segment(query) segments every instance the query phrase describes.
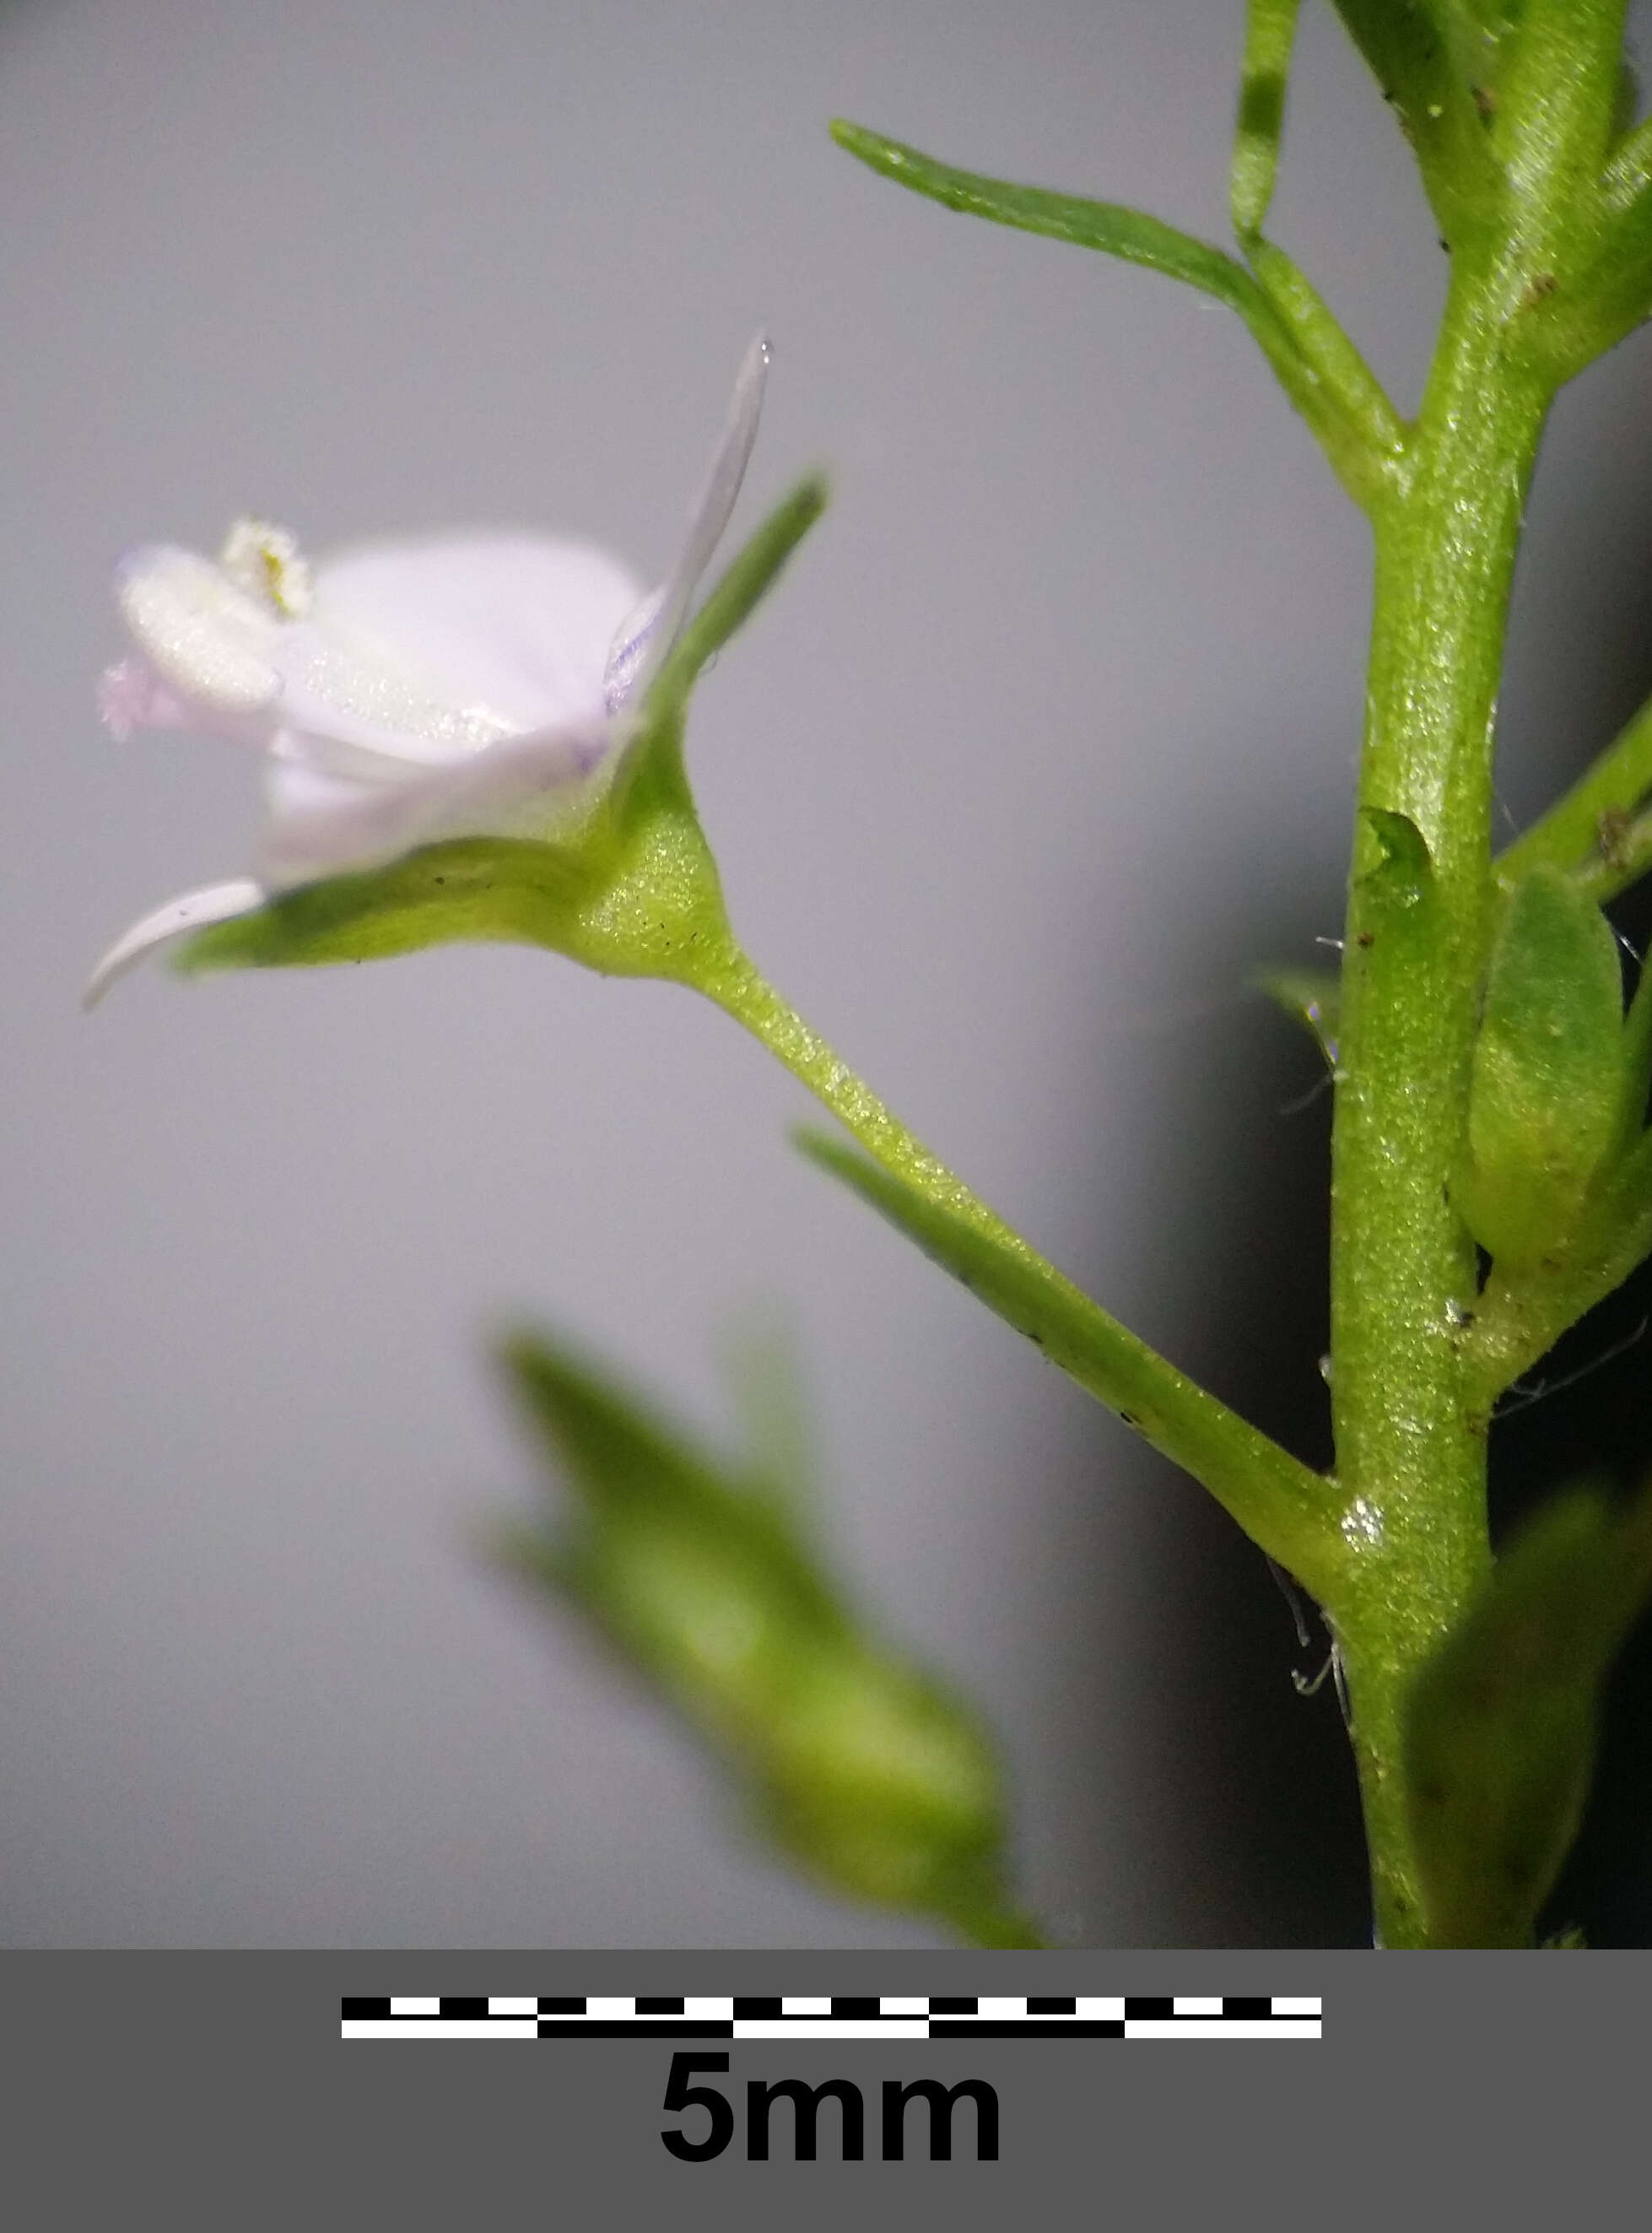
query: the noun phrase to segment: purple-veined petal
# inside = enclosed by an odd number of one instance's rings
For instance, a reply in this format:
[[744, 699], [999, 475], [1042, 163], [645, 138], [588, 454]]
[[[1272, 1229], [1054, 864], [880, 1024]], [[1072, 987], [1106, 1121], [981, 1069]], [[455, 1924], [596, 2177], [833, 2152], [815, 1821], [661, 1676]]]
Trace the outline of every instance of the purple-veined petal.
[[192, 726], [192, 709], [161, 678], [146, 659], [134, 655], [109, 666], [100, 678], [97, 697], [99, 715], [117, 742], [124, 744], [140, 728], [179, 729]]
[[271, 656], [284, 623], [212, 562], [176, 546], [155, 545], [131, 552], [117, 572], [117, 599], [123, 620], [139, 651], [161, 680], [198, 719], [221, 713], [245, 717], [268, 708], [279, 690], [279, 679]]
[[83, 994], [83, 1005], [89, 1009], [102, 998], [112, 983], [156, 947], [179, 934], [249, 913], [263, 904], [267, 895], [263, 887], [248, 878], [224, 882], [180, 895], [139, 920], [107, 951], [91, 974]]
[[100, 679], [97, 697], [100, 716], [118, 743], [126, 743], [140, 729], [194, 731], [263, 751], [270, 745], [274, 732], [271, 710], [235, 713], [189, 700], [174, 690], [141, 655], [133, 655], [107, 667]]
[[580, 725], [508, 738], [460, 762], [410, 772], [400, 783], [372, 787], [348, 783], [300, 764], [271, 772], [280, 809], [266, 830], [255, 864], [267, 887], [277, 890], [382, 864], [420, 846], [462, 837], [545, 837], [582, 794], [584, 785], [620, 744], [620, 725], [599, 718]]
[[696, 587], [727, 526], [741, 485], [756, 436], [771, 350], [766, 335], [759, 335], [748, 348], [737, 377], [729, 417], [704, 485], [691, 511], [686, 536], [667, 580], [629, 615], [610, 644], [604, 684], [604, 703], [611, 713], [647, 684], [681, 628]]

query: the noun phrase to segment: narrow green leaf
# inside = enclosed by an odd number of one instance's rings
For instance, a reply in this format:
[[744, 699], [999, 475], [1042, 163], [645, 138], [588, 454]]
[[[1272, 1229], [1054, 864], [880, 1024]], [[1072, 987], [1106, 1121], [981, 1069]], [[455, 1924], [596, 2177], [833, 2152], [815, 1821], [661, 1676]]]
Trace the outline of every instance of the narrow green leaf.
[[1235, 231], [1241, 238], [1260, 231], [1272, 199], [1281, 141], [1291, 53], [1298, 10], [1298, 0], [1248, 0], [1238, 120], [1230, 176], [1230, 205]]
[[1324, 1481], [1142, 1344], [1042, 1260], [992, 1240], [967, 1220], [929, 1200], [840, 1139], [803, 1130], [793, 1137], [809, 1159], [845, 1183], [1076, 1381], [1206, 1487], [1262, 1548], [1324, 1602], [1333, 1596], [1347, 1567], [1347, 1551], [1336, 1523], [1335, 1500]]
[[1349, 453], [1359, 469], [1359, 484], [1350, 490], [1357, 501], [1367, 502], [1371, 489], [1381, 484], [1380, 468], [1395, 469], [1406, 449], [1406, 428], [1379, 381], [1317, 290], [1288, 255], [1272, 243], [1253, 234], [1246, 245], [1256, 277], [1291, 335], [1305, 367], [1326, 388], [1343, 421], [1359, 433], [1365, 452]]
[[1349, 492], [1368, 510], [1389, 482], [1389, 459], [1375, 451], [1364, 428], [1349, 417], [1341, 397], [1319, 368], [1304, 359], [1291, 326], [1252, 273], [1221, 250], [1133, 208], [1012, 183], [957, 168], [854, 123], [838, 119], [830, 128], [838, 143], [879, 173], [952, 209], [1012, 227], [1084, 246], [1178, 279], [1230, 305], [1245, 321], [1288, 396], [1311, 428]]
[[634, 1394], [537, 1335], [511, 1343], [503, 1358], [515, 1395], [550, 1464], [571, 1492], [559, 1518], [507, 1531], [498, 1551], [520, 1577], [578, 1610], [615, 1651], [692, 1726], [732, 1781], [760, 1834], [834, 1891], [938, 1918], [978, 1943], [1037, 1944], [1039, 1937], [1008, 1899], [1001, 1771], [981, 1722], [947, 1688], [875, 1638], [825, 1570], [791, 1497], [780, 1495], [766, 1466], [713, 1456]]
[[1652, 818], [1641, 812], [1652, 791], [1652, 700], [1644, 704], [1578, 781], [1533, 825], [1506, 848], [1494, 864], [1499, 889], [1507, 895], [1540, 865], [1564, 870], [1582, 890], [1601, 905], [1630, 886], [1652, 865]]
[[1479, 1243], [1506, 1265], [1531, 1265], [1564, 1244], [1576, 1227], [1591, 1181], [1619, 1136], [1625, 1088], [1622, 973], [1615, 937], [1598, 909], [1557, 871], [1543, 869], [1528, 877], [1511, 900], [1493, 950], [1482, 1020], [1473, 1054], [1468, 1116], [1467, 1164], [1453, 1185], [1453, 1196]]
[[1480, 226], [1501, 193], [1501, 175], [1487, 145], [1496, 93], [1459, 66], [1462, 50], [1448, 36], [1439, 10], [1423, 0], [1333, 0], [1337, 14], [1370, 68], [1414, 153], [1432, 210], [1449, 246], [1456, 246], [1461, 228]]
[[1291, 968], [1281, 967], [1256, 971], [1250, 981], [1311, 1034], [1333, 1072], [1337, 1067], [1340, 1021], [1341, 982], [1336, 972]]
[[1240, 264], [1224, 251], [1139, 210], [1007, 181], [945, 164], [912, 147], [848, 120], [836, 120], [830, 128], [838, 144], [881, 174], [958, 212], [1103, 252], [1163, 273], [1226, 302], [1253, 326], [1274, 333], [1277, 322], [1259, 288]]
[[1592, 1777], [1603, 1676], [1652, 1586], [1652, 1498], [1642, 1493], [1623, 1518], [1594, 1496], [1576, 1493], [1552, 1504], [1518, 1536], [1499, 1560], [1484, 1593], [1421, 1674], [1408, 1701], [1405, 1755], [1407, 1784], [1433, 1945], [1517, 1948], [1532, 1944], [1538, 1916], [1574, 1839]]

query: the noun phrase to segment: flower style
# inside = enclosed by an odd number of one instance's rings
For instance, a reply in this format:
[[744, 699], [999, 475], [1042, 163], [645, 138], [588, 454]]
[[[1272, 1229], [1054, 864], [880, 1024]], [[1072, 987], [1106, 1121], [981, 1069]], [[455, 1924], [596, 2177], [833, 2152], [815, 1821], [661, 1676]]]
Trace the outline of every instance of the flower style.
[[295, 887], [390, 863], [418, 848], [459, 837], [550, 837], [586, 810], [612, 776], [648, 687], [683, 630], [695, 589], [726, 528], [755, 439], [770, 351], [759, 335], [741, 363], [727, 423], [667, 579], [647, 597], [624, 565], [590, 544], [534, 537], [465, 537], [363, 546], [309, 567], [287, 534], [256, 520], [237, 523], [216, 562], [176, 546], [148, 546], [129, 555], [117, 575], [118, 603], [135, 652], [104, 674], [99, 700], [106, 725], [122, 741], [140, 727], [201, 730], [265, 752], [270, 815], [250, 875], [185, 893], [134, 923], [101, 960], [86, 989], [88, 1006], [143, 955], [176, 934], [251, 913]]

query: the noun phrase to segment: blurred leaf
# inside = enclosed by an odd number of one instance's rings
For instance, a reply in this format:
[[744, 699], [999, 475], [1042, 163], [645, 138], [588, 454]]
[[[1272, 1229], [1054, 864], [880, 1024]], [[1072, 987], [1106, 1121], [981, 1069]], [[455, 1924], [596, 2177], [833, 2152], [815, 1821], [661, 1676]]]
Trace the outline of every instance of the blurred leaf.
[[577, 1607], [632, 1669], [644, 1676], [699, 1734], [744, 1795], [760, 1833], [824, 1885], [849, 1897], [933, 1917], [979, 1943], [1038, 1943], [1008, 1898], [1000, 1768], [978, 1718], [943, 1685], [878, 1643], [851, 1611], [769, 1475], [712, 1458], [628, 1392], [540, 1337], [520, 1337], [504, 1354], [508, 1377], [549, 1461], [566, 1479], [572, 1500], [561, 1520], [510, 1530], [500, 1553], [519, 1573]]
[[1333, 1072], [1337, 1065], [1340, 1016], [1341, 986], [1338, 973], [1280, 967], [1255, 972], [1251, 981], [1311, 1035]]
[[1635, 62], [1626, 55], [1619, 63], [1613, 120], [1613, 139], [1621, 140], [1633, 131], [1639, 115], [1642, 95], [1641, 79]]
[[1461, 1947], [1530, 1946], [1537, 1917], [1574, 1839], [1591, 1781], [1604, 1674], [1652, 1587], [1652, 1494], [1642, 1492], [1621, 1517], [1597, 1496], [1579, 1492], [1557, 1501], [1523, 1529], [1499, 1560], [1482, 1595], [1418, 1677], [1407, 1706], [1405, 1774], [1433, 1944]]
[[817, 1455], [797, 1347], [784, 1325], [767, 1318], [740, 1331], [727, 1344], [723, 1357], [724, 1376], [732, 1400], [738, 1433], [753, 1476], [769, 1483], [801, 1527], [810, 1525], [818, 1487]]
[[1287, 86], [1299, 0], [1248, 0], [1238, 120], [1230, 175], [1230, 203], [1234, 230], [1242, 238], [1260, 231], [1272, 195], [1283, 128]]
[[1469, 1105], [1467, 1162], [1453, 1185], [1453, 1196], [1476, 1240], [1500, 1263], [1530, 1265], [1564, 1242], [1577, 1223], [1589, 1185], [1619, 1136], [1625, 1074], [1622, 973], [1615, 937], [1597, 907], [1558, 871], [1540, 868], [1519, 886], [1506, 909], [1491, 961], [1484, 1011], [1473, 1056]]

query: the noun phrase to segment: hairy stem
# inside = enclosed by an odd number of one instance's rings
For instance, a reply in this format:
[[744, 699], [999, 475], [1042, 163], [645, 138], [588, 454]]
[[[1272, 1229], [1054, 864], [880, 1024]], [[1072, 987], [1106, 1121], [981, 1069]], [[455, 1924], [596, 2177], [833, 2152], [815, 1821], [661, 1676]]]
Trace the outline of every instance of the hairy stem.
[[[1350, 1678], [1354, 1736], [1369, 1838], [1378, 1937], [1389, 1946], [1426, 1943], [1426, 1924], [1404, 1799], [1402, 1703], [1411, 1680], [1480, 1585], [1487, 1564], [1485, 1428], [1466, 1387], [1462, 1329], [1476, 1295], [1476, 1253], [1447, 1192], [1464, 1135], [1469, 1070], [1490, 928], [1491, 753], [1506, 611], [1527, 482], [1550, 397], [1543, 380], [1509, 361], [1503, 337], [1525, 283], [1517, 257], [1492, 243], [1460, 255], [1423, 405], [1411, 439], [1406, 484], [1376, 515], [1376, 591], [1360, 808], [1348, 915], [1333, 1161], [1332, 1342], [1335, 1440], [1355, 1570], [1333, 1615]], [[1404, 875], [1395, 870], [1377, 835], [1395, 829], [1402, 817], [1427, 847]]]

